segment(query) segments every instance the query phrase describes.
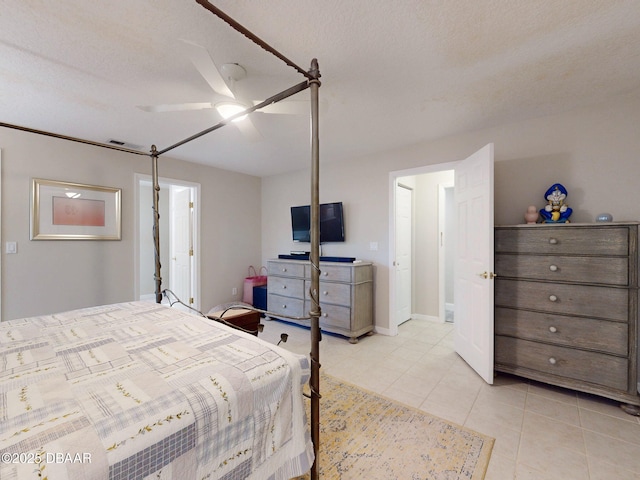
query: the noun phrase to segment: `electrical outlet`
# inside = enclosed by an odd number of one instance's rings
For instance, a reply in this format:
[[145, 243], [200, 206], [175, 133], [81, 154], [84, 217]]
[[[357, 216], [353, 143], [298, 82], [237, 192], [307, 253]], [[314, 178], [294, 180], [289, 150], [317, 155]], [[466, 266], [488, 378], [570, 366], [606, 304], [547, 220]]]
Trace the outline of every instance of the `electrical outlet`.
[[238, 291], [239, 290], [235, 287], [233, 288], [232, 289], [232, 295], [237, 295]]

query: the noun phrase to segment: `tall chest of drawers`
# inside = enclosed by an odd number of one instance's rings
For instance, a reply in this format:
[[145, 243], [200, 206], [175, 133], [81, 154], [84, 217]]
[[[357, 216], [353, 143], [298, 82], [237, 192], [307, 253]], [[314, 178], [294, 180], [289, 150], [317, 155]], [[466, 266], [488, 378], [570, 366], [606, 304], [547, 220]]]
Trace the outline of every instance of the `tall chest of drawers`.
[[[321, 330], [338, 334], [348, 337], [351, 343], [356, 343], [360, 336], [373, 330], [373, 265], [367, 262], [351, 263], [320, 262], [320, 274], [319, 297], [321, 312], [319, 322]], [[305, 317], [311, 309], [311, 300], [309, 292], [311, 284], [311, 268], [310, 261], [273, 259], [268, 261], [268, 277], [267, 298], [268, 310], [278, 316]], [[283, 319], [309, 327], [310, 321], [300, 321], [285, 318]]]
[[636, 414], [640, 400], [638, 385], [638, 223], [609, 223], [605, 224], [579, 224], [499, 226], [495, 230], [495, 370], [509, 373], [622, 401]]

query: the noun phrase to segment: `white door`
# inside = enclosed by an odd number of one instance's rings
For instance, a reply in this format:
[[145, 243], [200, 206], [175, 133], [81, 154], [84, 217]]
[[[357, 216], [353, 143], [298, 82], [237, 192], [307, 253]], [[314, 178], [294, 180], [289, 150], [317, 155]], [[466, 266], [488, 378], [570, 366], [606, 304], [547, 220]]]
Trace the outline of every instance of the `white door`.
[[455, 197], [457, 241], [456, 248], [454, 293], [455, 299], [455, 351], [488, 383], [493, 384], [494, 354], [494, 287], [493, 276], [494, 254], [494, 228], [493, 179], [494, 145], [489, 144], [455, 166]]
[[192, 270], [192, 228], [191, 213], [192, 209], [191, 188], [172, 185], [170, 193], [171, 211], [170, 215], [171, 231], [170, 251], [171, 259], [169, 289], [183, 302], [189, 305], [193, 304], [193, 296], [191, 280]]
[[412, 294], [412, 190], [402, 185], [396, 185], [396, 258], [395, 262], [396, 276], [396, 289], [397, 309], [396, 316], [397, 326], [411, 318]]

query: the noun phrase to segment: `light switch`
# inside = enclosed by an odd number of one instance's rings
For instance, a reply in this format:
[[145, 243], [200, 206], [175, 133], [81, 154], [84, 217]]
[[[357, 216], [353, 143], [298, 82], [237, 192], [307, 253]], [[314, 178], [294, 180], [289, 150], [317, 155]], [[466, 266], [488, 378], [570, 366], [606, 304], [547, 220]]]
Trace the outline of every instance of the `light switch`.
[[17, 242], [13, 241], [7, 241], [6, 244], [5, 248], [5, 252], [8, 254], [16, 254], [17, 252]]

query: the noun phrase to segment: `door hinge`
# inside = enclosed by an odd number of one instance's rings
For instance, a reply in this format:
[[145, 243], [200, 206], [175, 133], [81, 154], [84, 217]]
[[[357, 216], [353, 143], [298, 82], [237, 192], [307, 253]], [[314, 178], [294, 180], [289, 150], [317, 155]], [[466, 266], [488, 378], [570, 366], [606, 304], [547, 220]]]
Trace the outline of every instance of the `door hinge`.
[[190, 297], [189, 302], [189, 304], [193, 304], [194, 302], [194, 298], [192, 297]]
[[194, 208], [194, 202], [190, 201], [189, 204], [189, 208]]
[[194, 256], [193, 248], [190, 248], [189, 251], [189, 256]]

